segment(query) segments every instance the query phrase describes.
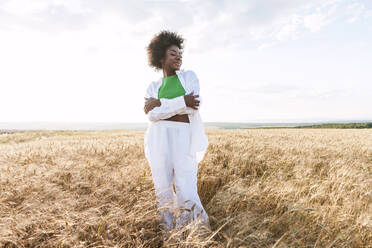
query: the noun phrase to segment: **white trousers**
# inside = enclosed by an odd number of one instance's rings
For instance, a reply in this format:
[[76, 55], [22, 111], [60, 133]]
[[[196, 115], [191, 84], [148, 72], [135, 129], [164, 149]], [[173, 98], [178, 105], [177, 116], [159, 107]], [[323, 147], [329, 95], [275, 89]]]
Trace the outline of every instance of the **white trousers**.
[[197, 190], [197, 182], [198, 164], [195, 156], [189, 155], [191, 132], [190, 124], [185, 122], [180, 122], [165, 120], [161, 120], [156, 122], [151, 122], [145, 134], [145, 154], [150, 166], [157, 200], [157, 206], [162, 219], [161, 226], [164, 234], [164, 230], [168, 231], [174, 228], [181, 228], [188, 223], [197, 219], [204, 225], [210, 228], [209, 219], [207, 214], [201, 203]]

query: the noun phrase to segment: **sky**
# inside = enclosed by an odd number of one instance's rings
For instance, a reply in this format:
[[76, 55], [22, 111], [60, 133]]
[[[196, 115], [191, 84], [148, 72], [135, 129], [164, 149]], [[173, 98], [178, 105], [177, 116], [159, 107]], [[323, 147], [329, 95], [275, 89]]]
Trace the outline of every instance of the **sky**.
[[182, 69], [194, 71], [198, 77], [203, 104], [199, 109], [203, 122], [312, 121], [338, 119], [372, 119], [372, 0], [252, 0], [88, 0], [0, 0], [0, 122], [36, 121], [79, 122], [144, 122], [149, 121], [143, 110], [145, 92], [148, 85], [163, 76], [162, 71], [156, 71], [148, 65], [146, 48], [152, 37], [162, 30], [176, 31], [185, 38]]

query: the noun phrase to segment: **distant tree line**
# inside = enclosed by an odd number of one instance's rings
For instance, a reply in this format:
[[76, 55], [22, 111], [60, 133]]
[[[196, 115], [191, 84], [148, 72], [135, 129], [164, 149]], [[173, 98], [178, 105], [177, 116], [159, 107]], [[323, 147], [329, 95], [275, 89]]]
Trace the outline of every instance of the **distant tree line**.
[[366, 122], [364, 123], [330, 123], [314, 125], [302, 126], [297, 126], [293, 128], [372, 128], [372, 122]]

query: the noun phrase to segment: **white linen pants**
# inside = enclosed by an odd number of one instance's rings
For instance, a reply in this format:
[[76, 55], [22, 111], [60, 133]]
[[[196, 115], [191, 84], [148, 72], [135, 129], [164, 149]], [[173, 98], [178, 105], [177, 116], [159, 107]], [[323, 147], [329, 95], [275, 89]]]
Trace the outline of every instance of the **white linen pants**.
[[145, 134], [145, 154], [150, 166], [157, 200], [157, 206], [162, 220], [161, 225], [163, 232], [168, 231], [174, 228], [180, 228], [199, 217], [199, 223], [210, 228], [209, 220], [208, 216], [201, 203], [197, 190], [197, 179], [198, 165], [195, 155], [191, 156], [189, 152], [191, 137], [190, 123], [165, 120], [161, 120], [156, 122], [151, 122]]

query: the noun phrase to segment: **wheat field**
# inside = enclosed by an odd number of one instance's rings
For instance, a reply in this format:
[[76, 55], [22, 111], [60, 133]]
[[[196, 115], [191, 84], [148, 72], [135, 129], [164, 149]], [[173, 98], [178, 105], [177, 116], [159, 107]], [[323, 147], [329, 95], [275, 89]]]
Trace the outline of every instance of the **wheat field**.
[[[372, 247], [372, 129], [240, 129], [236, 130], [206, 130], [210, 144], [203, 161], [199, 163], [198, 180], [198, 193], [210, 218], [212, 230], [205, 236], [194, 235], [194, 226], [187, 227], [190, 235], [182, 243], [202, 247]], [[144, 156], [143, 141], [144, 131], [122, 130], [118, 131], [35, 131], [0, 134], [0, 247], [180, 247], [175, 238], [163, 243], [160, 229], [150, 168]]]

